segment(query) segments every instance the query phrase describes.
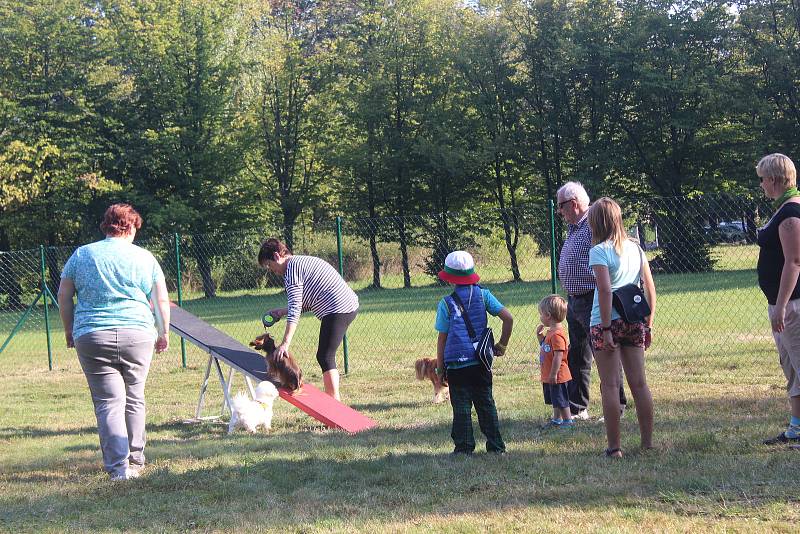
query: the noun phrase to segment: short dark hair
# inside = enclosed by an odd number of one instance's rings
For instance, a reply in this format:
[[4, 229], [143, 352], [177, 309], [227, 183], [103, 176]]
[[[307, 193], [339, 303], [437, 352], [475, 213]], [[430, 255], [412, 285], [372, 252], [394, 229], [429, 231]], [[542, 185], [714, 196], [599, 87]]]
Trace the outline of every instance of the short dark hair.
[[275, 238], [270, 238], [262, 243], [258, 256], [258, 262], [260, 266], [267, 260], [274, 260], [275, 252], [280, 256], [285, 256], [291, 253], [284, 243]]
[[118, 237], [129, 233], [131, 228], [140, 229], [143, 221], [140, 215], [130, 204], [122, 203], [117, 203], [108, 207], [105, 212], [103, 220], [100, 226], [100, 230], [110, 237]]

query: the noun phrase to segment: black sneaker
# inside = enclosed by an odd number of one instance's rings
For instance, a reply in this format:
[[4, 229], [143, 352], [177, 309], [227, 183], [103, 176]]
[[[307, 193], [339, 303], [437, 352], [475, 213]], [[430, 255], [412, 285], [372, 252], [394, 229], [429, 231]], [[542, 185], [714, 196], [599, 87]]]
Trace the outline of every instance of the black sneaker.
[[767, 445], [771, 445], [795, 443], [800, 443], [800, 436], [792, 437], [787, 436], [785, 432], [783, 432], [775, 437], [763, 441], [763, 444]]

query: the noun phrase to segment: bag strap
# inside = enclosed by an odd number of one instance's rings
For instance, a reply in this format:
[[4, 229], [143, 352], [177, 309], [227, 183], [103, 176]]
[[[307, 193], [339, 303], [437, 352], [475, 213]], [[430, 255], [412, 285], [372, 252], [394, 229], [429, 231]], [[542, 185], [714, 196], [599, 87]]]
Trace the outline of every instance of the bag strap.
[[461, 315], [465, 323], [470, 339], [475, 339], [476, 335], [470, 320], [467, 312], [460, 298], [455, 290], [454, 290], [451, 296], [456, 304], [459, 308], [461, 312]]
[[639, 286], [641, 289], [643, 285], [642, 272], [643, 274], [644, 259], [644, 255], [643, 250], [640, 244], [636, 243], [637, 249], [639, 253], [640, 257], [640, 269], [639, 278], [640, 278], [639, 282]]

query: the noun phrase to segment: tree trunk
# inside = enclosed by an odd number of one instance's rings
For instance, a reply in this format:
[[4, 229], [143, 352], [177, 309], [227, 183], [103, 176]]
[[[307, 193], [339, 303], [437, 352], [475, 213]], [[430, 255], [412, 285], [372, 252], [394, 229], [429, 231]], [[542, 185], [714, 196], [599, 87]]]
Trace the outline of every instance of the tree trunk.
[[209, 242], [204, 234], [196, 234], [193, 239], [193, 244], [192, 251], [196, 261], [198, 270], [201, 277], [205, 298], [211, 298], [216, 297], [216, 285], [212, 277], [211, 266], [211, 259], [213, 255], [209, 249]]
[[380, 260], [377, 245], [377, 229], [373, 224], [376, 219], [376, 215], [374, 173], [374, 167], [372, 161], [372, 156], [370, 151], [370, 163], [369, 161], [366, 180], [368, 195], [368, 211], [370, 219], [369, 238], [370, 251], [372, 263], [372, 277], [373, 279], [371, 287], [377, 289], [381, 288], [380, 265]]
[[398, 219], [398, 235], [401, 254], [401, 261], [403, 273], [403, 288], [411, 288], [410, 270], [407, 246], [408, 246], [408, 239], [404, 217], [400, 216]]
[[47, 238], [49, 246], [45, 247], [45, 260], [48, 277], [48, 286], [53, 295], [57, 295], [58, 290], [60, 285], [61, 273], [58, 260], [58, 249], [53, 247], [56, 240], [55, 234], [50, 233]]
[[5, 308], [11, 311], [20, 310], [23, 308], [21, 298], [22, 288], [13, 267], [12, 256], [9, 251], [10, 247], [10, 241], [5, 230], [0, 227], [0, 294], [6, 294], [8, 298]]

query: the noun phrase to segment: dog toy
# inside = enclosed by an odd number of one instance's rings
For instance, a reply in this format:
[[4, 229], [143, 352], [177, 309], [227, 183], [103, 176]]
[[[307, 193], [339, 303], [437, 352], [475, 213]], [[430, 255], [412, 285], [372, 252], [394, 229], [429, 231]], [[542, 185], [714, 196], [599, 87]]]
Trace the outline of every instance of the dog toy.
[[279, 318], [276, 318], [269, 313], [267, 313], [262, 316], [262, 322], [265, 328], [271, 327], [272, 326], [277, 322], [279, 321]]

